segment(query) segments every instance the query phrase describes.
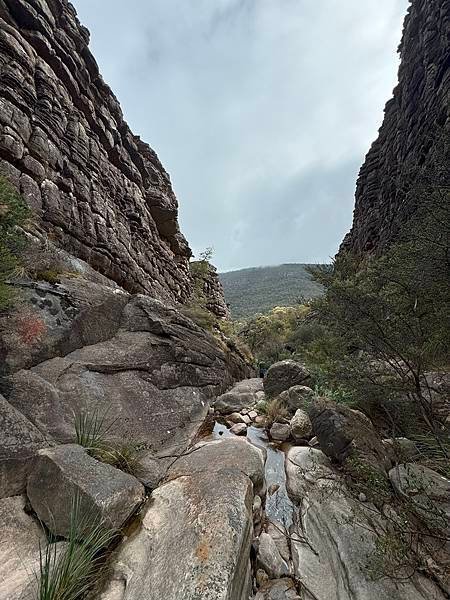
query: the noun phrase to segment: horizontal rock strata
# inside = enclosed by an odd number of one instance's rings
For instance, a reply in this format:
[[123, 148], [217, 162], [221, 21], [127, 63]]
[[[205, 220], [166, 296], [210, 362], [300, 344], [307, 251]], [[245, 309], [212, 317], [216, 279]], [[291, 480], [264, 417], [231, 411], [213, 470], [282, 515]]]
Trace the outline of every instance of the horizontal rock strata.
[[124, 120], [119, 103], [100, 75], [98, 67], [88, 47], [89, 33], [78, 21], [74, 8], [67, 0], [0, 0], [0, 170], [18, 187], [35, 211], [43, 228], [53, 240], [128, 290], [182, 301], [188, 297], [192, 286], [188, 268], [190, 250], [177, 224], [177, 202], [168, 176], [154, 151], [131, 132]]
[[416, 181], [422, 179], [422, 173], [426, 173], [428, 179], [434, 174], [436, 161], [445, 164], [441, 142], [449, 136], [450, 105], [449, 101], [450, 71], [448, 32], [450, 25], [450, 0], [412, 0], [404, 25], [403, 37], [400, 47], [401, 62], [398, 75], [398, 84], [385, 108], [385, 114], [378, 138], [373, 144], [360, 171], [357, 183], [354, 217], [352, 229], [345, 238], [340, 251], [352, 250], [358, 253], [379, 253], [397, 238], [400, 229], [417, 207], [417, 194], [408, 194]]

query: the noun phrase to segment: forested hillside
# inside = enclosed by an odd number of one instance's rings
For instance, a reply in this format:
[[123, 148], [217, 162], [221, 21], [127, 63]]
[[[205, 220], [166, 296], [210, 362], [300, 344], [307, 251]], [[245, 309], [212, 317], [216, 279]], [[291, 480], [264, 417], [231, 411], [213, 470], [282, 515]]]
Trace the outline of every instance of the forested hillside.
[[321, 286], [313, 281], [306, 269], [307, 265], [303, 264], [282, 264], [284, 265], [250, 268], [220, 274], [220, 279], [224, 288], [226, 301], [230, 306], [233, 318], [238, 319], [249, 317], [261, 312], [265, 312], [276, 306], [287, 306], [292, 305], [300, 299], [306, 299], [320, 296], [322, 292]]

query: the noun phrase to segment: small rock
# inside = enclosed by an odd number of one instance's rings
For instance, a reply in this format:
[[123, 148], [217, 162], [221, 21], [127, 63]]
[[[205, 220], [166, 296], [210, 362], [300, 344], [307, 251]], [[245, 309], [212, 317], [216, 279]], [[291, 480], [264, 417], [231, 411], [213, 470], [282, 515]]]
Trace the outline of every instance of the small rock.
[[315, 447], [319, 446], [318, 438], [315, 436], [308, 442], [311, 447]]
[[253, 511], [254, 513], [261, 510], [262, 506], [262, 501], [260, 496], [259, 495], [255, 495], [253, 502]]
[[269, 580], [269, 576], [268, 575], [264, 570], [264, 569], [259, 568], [261, 569], [257, 569], [256, 574], [256, 582], [258, 587], [260, 588], [267, 584]]
[[264, 427], [266, 423], [266, 417], [265, 417], [262, 415], [258, 415], [254, 420], [254, 425], [257, 427]]
[[270, 429], [270, 436], [273, 440], [282, 442], [288, 440], [291, 434], [290, 424], [274, 423]]
[[312, 432], [312, 425], [309, 417], [307, 413], [302, 409], [298, 409], [295, 413], [294, 417], [290, 421], [291, 432], [293, 437], [296, 442], [307, 439], [311, 436]]
[[367, 500], [367, 495], [362, 492], [360, 492], [358, 498], [360, 502], [366, 502]]
[[243, 415], [247, 415], [249, 411], [247, 410], [249, 409], [244, 408], [241, 410], [241, 414]]
[[243, 415], [243, 421], [246, 425], [250, 425], [252, 421], [248, 414], [244, 414], [246, 415]]
[[400, 437], [398, 438], [393, 438], [383, 439], [382, 443], [393, 463], [398, 462], [406, 462], [410, 461], [416, 457], [418, 453], [418, 450], [415, 442], [404, 437]]
[[280, 485], [278, 484], [273, 484], [270, 486], [269, 487], [267, 492], [269, 496], [270, 496], [277, 492], [280, 487]]
[[258, 414], [255, 410], [253, 410], [249, 412], [248, 415], [253, 422], [256, 418], [257, 418]]
[[230, 428], [230, 432], [237, 436], [246, 435], [247, 429], [247, 425], [244, 423], [237, 423]]
[[241, 414], [237, 412], [234, 412], [232, 413], [226, 417], [227, 422], [232, 423], [230, 424], [242, 423], [245, 421], [244, 420]]
[[270, 578], [278, 578], [289, 575], [289, 565], [283, 560], [275, 542], [271, 536], [267, 533], [263, 532], [260, 536], [259, 541], [259, 549], [257, 559], [258, 564], [266, 571]]

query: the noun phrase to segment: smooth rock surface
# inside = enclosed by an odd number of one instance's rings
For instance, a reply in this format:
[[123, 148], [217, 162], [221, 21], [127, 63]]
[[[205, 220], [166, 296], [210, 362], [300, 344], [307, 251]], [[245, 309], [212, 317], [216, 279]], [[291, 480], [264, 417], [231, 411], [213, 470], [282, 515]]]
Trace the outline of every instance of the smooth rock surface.
[[284, 360], [272, 364], [268, 370], [264, 380], [264, 391], [268, 396], [273, 397], [290, 388], [297, 385], [303, 385], [307, 382], [311, 382], [311, 377], [309, 372], [304, 365], [292, 360]]
[[245, 439], [233, 437], [229, 437], [222, 440], [198, 444], [177, 460], [168, 471], [167, 476], [169, 480], [183, 476], [206, 472], [212, 473], [224, 469], [237, 469], [245, 474], [252, 482], [256, 492], [260, 490], [264, 483], [264, 455], [262, 450], [250, 443]]
[[103, 522], [108, 528], [116, 529], [120, 527], [144, 499], [145, 490], [136, 478], [113, 467], [102, 463], [89, 456], [83, 447], [75, 445], [66, 445], [39, 451], [28, 481], [27, 495], [34, 510], [39, 517], [55, 535], [66, 536], [70, 528], [70, 514], [74, 499], [79, 496], [81, 512], [97, 522]]
[[120, 321], [120, 328], [110, 339], [83, 347], [62, 357], [47, 360], [30, 369], [17, 371], [12, 377], [12, 389], [8, 401], [37, 427], [45, 437], [50, 437], [61, 443], [74, 442], [74, 413], [97, 411], [114, 423], [107, 436], [120, 441], [130, 438], [155, 453], [177, 454], [183, 451], [191, 442], [208, 412], [208, 402], [236, 379], [248, 373], [250, 369], [238, 356], [221, 348], [215, 339], [179, 312], [154, 299], [143, 296], [135, 296], [130, 298], [123, 310]]
[[0, 499], [0, 596], [2, 600], [35, 600], [35, 578], [39, 570], [39, 544], [44, 546], [46, 542], [46, 536], [44, 531], [37, 520], [24, 512], [26, 499], [23, 495]]
[[271, 579], [276, 579], [284, 576], [289, 575], [289, 567], [288, 565], [281, 555], [273, 538], [268, 533], [262, 532], [259, 537], [259, 541], [257, 561], [261, 568], [268, 574]]
[[[291, 534], [293, 540], [291, 546], [295, 573], [306, 586], [305, 597], [309, 600], [316, 597], [322, 600], [420, 600], [445, 600], [442, 591], [430, 580], [418, 574], [403, 581], [395, 581], [386, 578], [374, 581], [370, 578], [366, 565], [375, 548], [375, 534], [371, 533], [372, 528], [382, 527], [383, 519], [374, 506], [359, 502], [352, 497], [324, 454], [319, 450], [306, 447], [294, 447], [289, 450], [286, 463], [287, 483], [288, 492], [297, 504], [295, 529]], [[308, 543], [294, 540], [296, 536], [306, 537]]]
[[[259, 482], [261, 478], [261, 454], [246, 441], [231, 438], [201, 446], [190, 454], [179, 459], [169, 473], [170, 480], [154, 491], [143, 516], [141, 526], [119, 548], [112, 566], [111, 575], [100, 600], [231, 600], [248, 600], [251, 585], [249, 556], [252, 537], [252, 525], [253, 485], [245, 470]], [[241, 462], [242, 455], [246, 455], [250, 463]], [[219, 463], [221, 454], [226, 458], [223, 465]]]
[[282, 442], [288, 440], [291, 434], [290, 424], [278, 423], [274, 423], [271, 427], [269, 433], [271, 438], [275, 441], [280, 441]]
[[52, 440], [46, 440], [40, 431], [23, 415], [7, 402], [5, 398], [0, 393], [0, 498], [22, 494], [26, 488], [27, 477], [32, 467], [33, 459], [38, 450], [50, 445]]

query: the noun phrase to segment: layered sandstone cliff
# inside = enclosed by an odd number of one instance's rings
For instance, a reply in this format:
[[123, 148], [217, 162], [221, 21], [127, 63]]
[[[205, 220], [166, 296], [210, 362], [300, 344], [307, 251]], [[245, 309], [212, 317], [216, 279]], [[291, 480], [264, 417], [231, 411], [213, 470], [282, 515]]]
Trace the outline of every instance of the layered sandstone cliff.
[[450, 20], [450, 0], [412, 0], [404, 25], [403, 37], [400, 47], [401, 62], [398, 75], [398, 86], [394, 89], [393, 98], [386, 104], [384, 120], [377, 139], [373, 144], [360, 171], [357, 183], [355, 208], [352, 228], [343, 241], [340, 251], [350, 250], [359, 253], [379, 253], [397, 238], [400, 229], [417, 207], [417, 195], [408, 193], [421, 177], [422, 172], [429, 173], [436, 158], [436, 149], [445, 137], [450, 136], [450, 61], [449, 40]]
[[99, 73], [98, 66], [88, 48], [89, 32], [78, 21], [75, 10], [67, 0], [0, 0], [0, 169], [20, 190], [35, 210], [41, 226], [53, 240], [131, 292], [145, 292], [158, 297], [182, 302], [188, 297], [192, 287], [188, 266], [190, 250], [178, 227], [177, 202], [168, 176], [154, 151], [131, 132], [124, 120], [118, 101]]

